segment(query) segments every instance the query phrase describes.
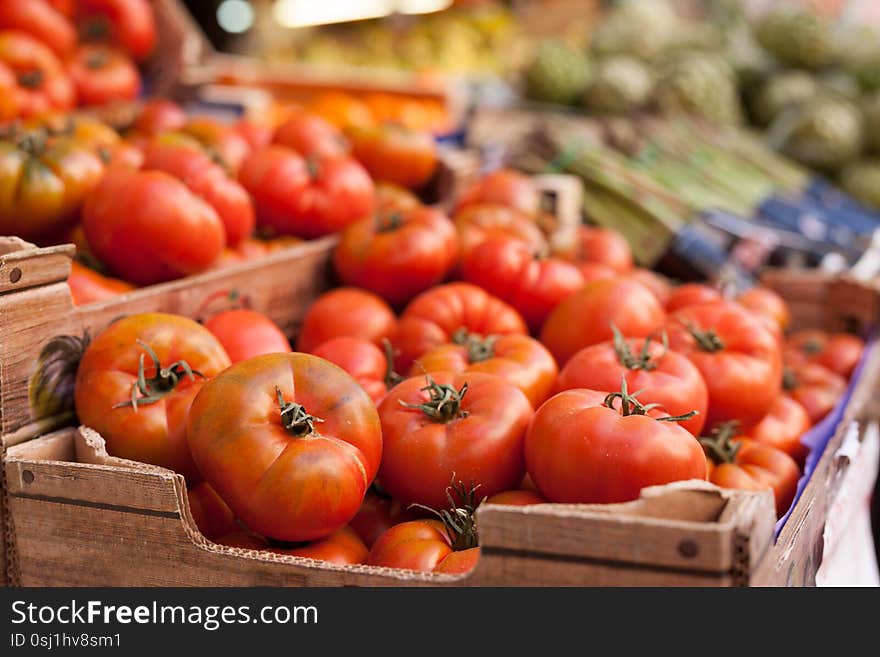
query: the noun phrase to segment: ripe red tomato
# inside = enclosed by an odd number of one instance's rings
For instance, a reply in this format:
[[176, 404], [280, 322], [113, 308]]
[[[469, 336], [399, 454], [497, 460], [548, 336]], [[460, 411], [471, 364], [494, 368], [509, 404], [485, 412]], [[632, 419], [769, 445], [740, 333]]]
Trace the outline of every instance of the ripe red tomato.
[[784, 390], [805, 409], [811, 423], [817, 423], [831, 411], [845, 391], [846, 387], [846, 380], [836, 373], [817, 363], [805, 363], [784, 371]]
[[494, 237], [512, 237], [526, 244], [532, 253], [541, 253], [546, 251], [547, 243], [543, 234], [536, 224], [527, 216], [518, 211], [499, 205], [475, 204], [456, 212], [454, 221], [459, 237], [460, 254], [463, 258], [468, 252], [487, 239]]
[[699, 439], [707, 454], [708, 480], [721, 487], [756, 491], [768, 489], [772, 490], [775, 500], [777, 517], [784, 515], [794, 499], [800, 474], [800, 467], [789, 454], [770, 445], [746, 438], [733, 439], [734, 431], [727, 425], [723, 425], [709, 437]]
[[738, 420], [746, 427], [758, 421], [768, 413], [780, 394], [782, 375], [782, 360], [779, 342], [767, 325], [749, 311], [733, 302], [721, 301], [685, 307], [671, 315], [666, 327], [671, 348], [686, 355], [699, 369], [707, 385], [709, 397], [706, 425], [711, 426], [729, 420]]
[[132, 285], [124, 281], [105, 276], [94, 270], [81, 264], [76, 260], [71, 260], [71, 272], [67, 280], [74, 306], [83, 305], [110, 298], [137, 289]]
[[222, 346], [208, 330], [192, 320], [163, 313], [130, 314], [111, 324], [89, 344], [78, 366], [75, 388], [75, 404], [77, 415], [82, 423], [98, 431], [105, 439], [108, 453], [120, 457], [167, 467], [185, 476], [190, 483], [200, 479], [198, 470], [192, 460], [186, 438], [186, 422], [191, 403], [205, 382], [229, 366], [229, 359]]
[[193, 141], [186, 138], [170, 136], [152, 139], [144, 149], [143, 168], [150, 170], [159, 170], [170, 174], [182, 181], [190, 190], [208, 203], [216, 212], [224, 226], [227, 244], [232, 248], [251, 235], [256, 223], [254, 207], [249, 194], [236, 180], [229, 177], [224, 169], [213, 161], [210, 156]]
[[348, 155], [350, 149], [347, 141], [340, 130], [319, 116], [302, 111], [293, 111], [277, 129], [272, 142], [293, 149], [304, 158], [317, 157], [321, 158], [332, 157], [342, 157]]
[[207, 539], [214, 540], [237, 530], [239, 527], [231, 510], [207, 482], [202, 482], [189, 488], [187, 493], [192, 517], [198, 529]]
[[751, 427], [743, 426], [743, 434], [760, 443], [770, 445], [788, 454], [799, 464], [803, 464], [808, 454], [808, 448], [800, 442], [801, 436], [811, 427], [811, 421], [804, 407], [789, 395], [781, 394], [776, 399], [765, 416], [758, 422]]
[[270, 547], [269, 551], [277, 553], [319, 560], [339, 565], [353, 565], [366, 563], [368, 555], [368, 549], [358, 535], [348, 526], [343, 526], [325, 538], [314, 541], [305, 546], [295, 547]]
[[497, 377], [486, 374], [469, 372], [460, 374], [439, 372], [425, 377], [413, 377], [402, 382], [392, 389], [379, 405], [384, 445], [379, 477], [383, 487], [391, 496], [405, 504], [418, 503], [434, 508], [442, 508], [447, 500], [446, 488], [453, 476], [472, 487], [479, 486], [480, 495], [487, 496], [515, 487], [525, 474], [522, 443], [526, 427], [533, 412], [531, 404], [521, 390]]
[[527, 328], [521, 316], [509, 305], [478, 287], [468, 283], [450, 283], [430, 289], [416, 297], [407, 307], [398, 322], [391, 341], [395, 349], [395, 369], [399, 372], [409, 371], [413, 361], [434, 347], [451, 342], [454, 334], [461, 329], [474, 334], [485, 335], [527, 334]]
[[340, 368], [311, 354], [264, 354], [234, 365], [207, 383], [194, 400], [189, 412], [188, 439], [193, 458], [204, 476], [241, 520], [254, 531], [281, 541], [305, 541], [326, 537], [349, 522], [358, 510], [378, 468], [382, 450], [382, 433], [374, 404], [358, 383]]
[[786, 343], [786, 358], [793, 366], [807, 361], [821, 365], [845, 378], [850, 376], [858, 363], [864, 348], [864, 342], [856, 336], [846, 333], [830, 333], [819, 330], [803, 330], [790, 335]]
[[612, 279], [600, 279], [588, 283], [559, 304], [546, 320], [541, 331], [541, 339], [562, 367], [576, 353], [585, 347], [611, 339], [613, 335], [612, 324], [626, 337], [645, 337], [660, 330], [666, 316], [653, 294], [641, 284], [628, 278], [619, 277]]
[[76, 0], [76, 15], [82, 37], [87, 41], [110, 42], [125, 51], [137, 61], [142, 61], [153, 52], [157, 38], [157, 28], [152, 6], [148, 0]]
[[386, 181], [414, 190], [422, 189], [434, 175], [439, 162], [437, 145], [434, 139], [429, 133], [416, 131], [392, 122], [379, 125], [350, 127], [345, 132], [351, 144], [352, 156], [361, 163], [374, 179]]
[[16, 31], [1, 31], [0, 36], [0, 62], [14, 74], [16, 86], [6, 91], [14, 95], [18, 115], [25, 118], [44, 114], [53, 110], [68, 110], [74, 106], [76, 98], [76, 91], [61, 62], [48, 46], [24, 33]]
[[520, 313], [533, 333], [538, 333], [549, 314], [563, 301], [584, 285], [583, 275], [574, 264], [557, 258], [543, 257], [530, 251], [528, 246], [513, 238], [506, 236], [487, 239], [464, 254], [461, 265], [462, 278], [467, 281], [475, 284], [510, 304]]
[[648, 339], [625, 339], [618, 333], [613, 340], [587, 347], [576, 353], [567, 363], [560, 373], [556, 383], [556, 391], [584, 388], [605, 392], [614, 392], [620, 389], [621, 381], [625, 379], [628, 390], [639, 391], [638, 400], [644, 404], [656, 404], [669, 415], [678, 416], [697, 411], [696, 416], [678, 423], [695, 436], [699, 436], [704, 426], [708, 402], [708, 391], [699, 370], [684, 356]]
[[627, 277], [633, 279], [647, 287], [655, 296], [662, 307], [665, 307], [672, 292], [672, 286], [668, 279], [661, 275], [651, 270], [639, 267], [634, 267], [631, 271], [627, 273]]
[[76, 51], [73, 56], [67, 63], [67, 71], [76, 89], [77, 98], [80, 105], [105, 105], [115, 101], [132, 101], [139, 95], [141, 81], [139, 73], [135, 65], [124, 53], [102, 45], [82, 45]]
[[319, 345], [312, 350], [312, 354], [336, 364], [352, 376], [362, 387], [374, 402], [378, 403], [385, 396], [389, 383], [389, 364], [385, 354], [373, 343], [362, 338], [346, 336], [340, 336], [329, 340]]
[[203, 324], [221, 342], [233, 364], [259, 355], [275, 353], [288, 353], [292, 351], [289, 341], [279, 327], [267, 315], [248, 309], [232, 309], [215, 314]]
[[415, 512], [407, 509], [397, 501], [392, 499], [386, 495], [375, 492], [373, 487], [367, 493], [359, 511], [351, 521], [349, 525], [358, 535], [368, 548], [372, 547], [376, 540], [386, 531], [393, 526], [404, 522], [419, 518]]
[[563, 227], [557, 230], [550, 239], [551, 253], [555, 256], [578, 263], [588, 263], [604, 265], [620, 273], [626, 273], [633, 269], [633, 257], [629, 242], [618, 232], [608, 228], [581, 225], [574, 227]]
[[484, 176], [462, 193], [456, 205], [456, 211], [471, 205], [484, 204], [502, 205], [529, 216], [534, 216], [538, 214], [540, 207], [540, 191], [532, 178], [518, 171], [510, 169], [498, 169]]
[[596, 263], [585, 262], [575, 263], [583, 278], [585, 284], [594, 280], [614, 278], [619, 275], [616, 271], [606, 265]]
[[90, 246], [98, 258], [123, 278], [140, 285], [146, 285], [201, 272], [211, 267], [225, 246], [225, 230], [220, 218], [211, 206], [193, 193], [181, 182], [166, 173], [157, 171], [139, 171], [117, 168], [107, 172], [102, 180], [87, 196], [83, 212], [83, 226]]
[[17, 30], [25, 33], [52, 49], [57, 56], [62, 58], [68, 55], [75, 47], [77, 40], [77, 34], [71, 22], [61, 13], [44, 0], [0, 0], [0, 30]]
[[486, 499], [484, 503], [491, 504], [518, 506], [526, 506], [545, 503], [548, 501], [535, 491], [529, 490], [512, 490], [501, 492]]
[[211, 157], [232, 175], [236, 175], [241, 167], [244, 161], [252, 152], [249, 142], [244, 138], [235, 125], [226, 123], [210, 116], [196, 116], [188, 119], [179, 132], [197, 141], [207, 150]]
[[423, 206], [407, 210], [395, 210], [357, 221], [343, 230], [333, 258], [335, 270], [343, 284], [365, 288], [380, 295], [393, 306], [400, 308], [418, 294], [442, 281], [455, 263], [458, 250], [457, 235], [452, 222], [439, 210]]
[[673, 288], [665, 306], [666, 311], [670, 313], [680, 309], [693, 305], [723, 301], [724, 298], [719, 290], [714, 287], [700, 283], [686, 283]]
[[257, 210], [258, 225], [272, 230], [278, 234], [290, 234], [309, 239], [339, 231], [362, 218], [372, 216], [375, 204], [373, 184], [368, 174], [358, 163], [348, 157], [328, 158], [307, 160], [288, 147], [274, 145], [257, 151], [247, 158], [242, 165], [239, 178], [246, 189], [252, 194]]
[[375, 182], [376, 206], [376, 212], [381, 213], [392, 211], [403, 211], [412, 209], [421, 206], [422, 204], [418, 197], [408, 190], [392, 183], [384, 182]]
[[342, 287], [333, 289], [319, 296], [306, 311], [296, 342], [297, 351], [311, 352], [319, 345], [335, 337], [346, 336], [362, 338], [372, 342], [378, 346], [383, 346], [383, 341], [391, 337], [397, 322], [395, 314], [384, 300], [374, 293], [359, 289]]
[[159, 98], [153, 98], [144, 102], [132, 126], [136, 134], [151, 136], [165, 132], [179, 130], [184, 127], [187, 121], [187, 116], [185, 110], [175, 102]]
[[752, 287], [736, 297], [736, 301], [756, 314], [766, 317], [774, 322], [778, 327], [780, 331], [785, 331], [789, 326], [791, 319], [790, 309], [782, 297], [774, 291], [765, 287]]
[[248, 145], [251, 151], [266, 147], [272, 142], [274, 132], [274, 128], [268, 120], [263, 120], [251, 118], [246, 116], [236, 121], [233, 127], [236, 133], [241, 136]]
[[419, 357], [410, 368], [410, 377], [444, 371], [457, 373], [480, 372], [497, 376], [521, 389], [535, 409], [550, 395], [558, 370], [552, 356], [541, 343], [527, 336], [517, 334], [484, 337], [461, 331], [452, 336], [453, 342], [437, 346]]

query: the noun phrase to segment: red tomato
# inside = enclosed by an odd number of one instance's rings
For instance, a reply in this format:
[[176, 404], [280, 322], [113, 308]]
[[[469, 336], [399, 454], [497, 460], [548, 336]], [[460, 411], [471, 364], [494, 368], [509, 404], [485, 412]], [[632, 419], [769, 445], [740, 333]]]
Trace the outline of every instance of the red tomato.
[[433, 177], [439, 163], [437, 143], [429, 133], [416, 131], [398, 124], [386, 123], [378, 126], [367, 126], [351, 127], [346, 130], [346, 134], [351, 144], [352, 156], [361, 163], [374, 179], [386, 181], [414, 190], [422, 189]]
[[245, 117], [238, 120], [234, 125], [234, 129], [247, 143], [251, 151], [266, 147], [272, 142], [274, 130], [272, 126], [267, 122], [253, 119]]
[[552, 356], [541, 343], [527, 336], [514, 334], [484, 337], [461, 331], [452, 336], [453, 342], [435, 347], [418, 358], [411, 367], [410, 377], [444, 371], [457, 373], [478, 372], [495, 375], [516, 386], [525, 394], [535, 409], [549, 396], [558, 370]]
[[801, 470], [789, 454], [768, 444], [744, 438], [732, 439], [733, 431], [723, 425], [711, 437], [699, 439], [706, 452], [709, 473], [708, 477], [709, 481], [721, 487], [756, 491], [768, 489], [772, 490], [775, 499], [777, 517], [784, 515], [794, 499]]
[[541, 253], [546, 251], [547, 245], [544, 235], [535, 223], [526, 215], [505, 206], [477, 204], [456, 212], [454, 222], [459, 235], [460, 254], [463, 258], [468, 252], [487, 239], [494, 237], [512, 237], [526, 244], [532, 253]]
[[56, 55], [63, 58], [73, 50], [77, 41], [76, 31], [70, 21], [61, 13], [44, 0], [0, 0], [0, 30], [16, 30], [26, 33], [52, 49]]
[[340, 336], [327, 341], [319, 345], [312, 350], [312, 354], [336, 364], [350, 374], [362, 387], [374, 402], [378, 403], [385, 395], [387, 391], [389, 368], [389, 364], [385, 354], [373, 343], [362, 338], [344, 336]]
[[157, 31], [155, 17], [149, 0], [77, 0], [77, 21], [80, 26], [80, 33], [86, 41], [108, 41], [125, 51], [137, 61], [142, 61], [153, 52], [157, 38]]
[[233, 175], [237, 174], [245, 159], [251, 154], [252, 150], [249, 144], [236, 127], [209, 116], [197, 116], [188, 119], [179, 131], [185, 135], [196, 140], [207, 150], [211, 157]]
[[458, 249], [456, 231], [451, 221], [440, 210], [423, 206], [407, 210], [395, 210], [355, 222], [343, 230], [333, 260], [336, 272], [343, 284], [365, 288], [378, 294], [395, 307], [401, 307], [418, 294], [442, 281], [455, 263]]
[[254, 153], [244, 161], [239, 176], [240, 181], [253, 196], [257, 210], [258, 225], [270, 229], [279, 234], [290, 234], [309, 239], [339, 231], [362, 218], [371, 216], [374, 210], [374, 192], [372, 182], [364, 169], [352, 159], [344, 157], [307, 160], [289, 148], [273, 145]]
[[203, 324], [221, 342], [233, 364], [259, 355], [275, 353], [290, 353], [292, 349], [286, 337], [279, 327], [267, 315], [248, 309], [235, 309], [217, 313]]
[[384, 213], [392, 211], [403, 211], [412, 209], [421, 206], [422, 204], [418, 197], [408, 190], [392, 183], [384, 182], [379, 181], [375, 183], [376, 203], [376, 211], [379, 213]]
[[510, 304], [521, 314], [532, 332], [537, 333], [550, 313], [563, 301], [584, 285], [584, 277], [575, 265], [560, 259], [540, 257], [529, 250], [528, 246], [513, 238], [506, 236], [487, 239], [464, 254], [461, 265], [462, 278], [467, 281], [475, 284]]
[[376, 540], [386, 531], [393, 526], [407, 521], [417, 519], [417, 515], [404, 507], [398, 502], [384, 495], [378, 494], [371, 488], [367, 493], [359, 511], [351, 521], [349, 525], [358, 535], [368, 548], [372, 547]]
[[541, 339], [562, 367], [576, 353], [585, 347], [613, 338], [612, 323], [627, 337], [645, 337], [660, 330], [666, 316], [653, 294], [641, 284], [633, 280], [620, 277], [612, 279], [601, 279], [590, 282], [559, 304], [544, 323], [541, 333]]
[[789, 326], [791, 319], [791, 314], [787, 304], [782, 297], [772, 290], [765, 287], [753, 287], [740, 294], [737, 298], [737, 302], [755, 313], [766, 317], [775, 322], [781, 331], [785, 331]]
[[187, 447], [186, 422], [191, 403], [206, 381], [229, 366], [229, 359], [222, 346], [207, 329], [192, 320], [162, 313], [131, 314], [112, 323], [89, 344], [79, 364], [75, 388], [76, 413], [81, 422], [99, 432], [106, 441], [108, 454], [165, 467], [184, 475], [191, 483], [201, 478]]
[[540, 192], [532, 178], [520, 172], [509, 169], [499, 169], [484, 176], [462, 193], [456, 205], [456, 211], [471, 205], [482, 204], [502, 205], [530, 216], [536, 215], [540, 208]]
[[706, 478], [706, 460], [700, 444], [692, 434], [674, 422], [660, 420], [647, 414], [644, 407], [628, 395], [618, 404], [604, 393], [585, 389], [563, 391], [552, 397], [537, 410], [526, 434], [525, 449], [527, 469], [540, 493], [551, 502], [576, 503], [612, 503], [637, 499], [642, 488], [681, 480]]
[[521, 316], [509, 305], [478, 287], [468, 283], [451, 283], [436, 287], [420, 294], [407, 306], [398, 323], [391, 341], [395, 349], [395, 369], [399, 372], [408, 371], [414, 360], [436, 346], [451, 342], [454, 334], [460, 329], [464, 329], [469, 333], [485, 335], [527, 334], [527, 328]]
[[98, 258], [125, 279], [140, 285], [146, 285], [201, 272], [211, 267], [225, 246], [225, 230], [220, 218], [211, 206], [193, 193], [182, 183], [168, 174], [157, 171], [134, 171], [117, 167], [107, 172], [101, 182], [87, 196], [83, 212], [83, 225], [89, 244]]
[[71, 263], [71, 272], [67, 280], [74, 306], [83, 305], [110, 298], [137, 289], [133, 285], [121, 280], [107, 277], [92, 269], [81, 264], [74, 259]]
[[305, 546], [288, 548], [284, 547], [270, 547], [269, 551], [283, 554], [320, 560], [339, 565], [353, 565], [366, 563], [369, 551], [357, 534], [349, 526], [344, 526], [325, 538], [317, 540]]
[[617, 272], [606, 265], [595, 263], [585, 262], [581, 262], [576, 265], [582, 276], [585, 283], [590, 282], [594, 280], [614, 278], [618, 276]]
[[786, 355], [793, 364], [805, 361], [821, 365], [845, 378], [850, 376], [858, 363], [864, 348], [864, 342], [856, 336], [846, 333], [830, 333], [819, 330], [803, 330], [790, 335], [786, 344]]
[[620, 273], [626, 273], [633, 269], [633, 255], [628, 242], [619, 232], [607, 228], [581, 225], [574, 227], [562, 227], [551, 238], [551, 252], [554, 256], [580, 263], [602, 264]]
[[657, 342], [649, 339], [625, 339], [618, 333], [613, 340], [587, 347], [576, 353], [567, 363], [560, 373], [556, 383], [556, 391], [578, 388], [585, 388], [605, 392], [613, 392], [620, 389], [621, 381], [625, 379], [628, 390], [639, 391], [638, 400], [644, 404], [656, 404], [669, 415], [680, 416], [696, 411], [696, 415], [679, 423], [693, 435], [699, 436], [704, 426], [708, 402], [707, 387], [698, 369], [685, 356], [669, 350]]
[[187, 115], [183, 108], [175, 102], [159, 98], [154, 98], [144, 102], [132, 127], [136, 133], [151, 136], [164, 132], [179, 130], [187, 123]]
[[784, 385], [789, 395], [803, 407], [812, 423], [816, 423], [825, 417], [834, 407], [846, 390], [846, 379], [818, 363], [805, 363], [797, 367], [785, 370]]
[[188, 489], [187, 495], [189, 502], [191, 515], [199, 531], [207, 538], [212, 540], [236, 531], [239, 527], [231, 510], [207, 482], [202, 482]]
[[340, 130], [319, 116], [302, 111], [294, 111], [277, 129], [272, 141], [276, 144], [291, 148], [304, 158], [317, 157], [321, 158], [332, 157], [342, 157], [348, 155], [350, 149], [347, 141]]
[[788, 454], [799, 464], [803, 464], [808, 454], [808, 448], [800, 442], [801, 436], [811, 427], [811, 421], [805, 409], [794, 399], [787, 395], [783, 394], [778, 396], [768, 412], [760, 421], [750, 427], [743, 427], [745, 435], [760, 443], [770, 445]]
[[627, 273], [627, 276], [641, 283], [653, 293], [662, 307], [665, 307], [672, 292], [672, 286], [668, 279], [659, 274], [648, 269], [638, 267], [634, 267], [631, 271]]
[[282, 541], [307, 541], [326, 537], [349, 522], [358, 510], [378, 468], [382, 450], [382, 434], [375, 406], [357, 382], [339, 367], [306, 353], [260, 355], [232, 366], [208, 382], [194, 400], [189, 413], [188, 439], [193, 458], [204, 476], [244, 523], [258, 533]]
[[392, 389], [379, 405], [384, 445], [379, 477], [383, 487], [391, 496], [405, 504], [417, 503], [436, 508], [442, 507], [447, 499], [446, 489], [453, 476], [472, 487], [479, 486], [480, 495], [487, 496], [515, 487], [524, 475], [522, 443], [525, 430], [533, 411], [530, 403], [521, 390], [497, 377], [480, 373], [461, 373], [439, 372], [427, 377], [415, 377], [405, 380]]
[[480, 555], [480, 548], [476, 547], [465, 550], [454, 551], [448, 555], [434, 568], [433, 572], [454, 575], [463, 574], [472, 570], [476, 565]]
[[335, 337], [347, 336], [362, 338], [382, 347], [385, 340], [391, 337], [397, 322], [395, 314], [384, 300], [374, 293], [354, 288], [342, 288], [332, 289], [319, 296], [306, 311], [296, 342], [297, 351], [310, 352], [319, 345]]
[[216, 212], [224, 226], [227, 244], [232, 248], [251, 235], [256, 223], [253, 204], [247, 191], [235, 180], [229, 177], [223, 168], [214, 162], [196, 143], [172, 137], [154, 139], [145, 147], [143, 168], [167, 172], [181, 180], [190, 190], [208, 203]]
[[0, 62], [14, 74], [16, 82], [15, 88], [6, 91], [15, 95], [15, 103], [19, 116], [26, 118], [47, 113], [53, 110], [67, 110], [74, 106], [76, 98], [76, 91], [61, 62], [48, 46], [22, 32], [12, 31], [2, 31], [0, 35]]
[[666, 310], [671, 313], [682, 308], [693, 305], [723, 301], [724, 298], [719, 290], [711, 286], [699, 283], [686, 283], [673, 288], [665, 306]]
[[535, 491], [529, 490], [512, 490], [499, 493], [486, 499], [484, 503], [491, 504], [517, 506], [526, 506], [545, 503], [548, 501]]
[[666, 327], [671, 348], [686, 355], [699, 369], [707, 385], [709, 397], [706, 425], [711, 426], [729, 420], [739, 420], [745, 427], [755, 423], [768, 413], [780, 394], [782, 374], [781, 350], [777, 339], [766, 325], [746, 309], [732, 302], [723, 301], [685, 307], [671, 315]]
[[76, 51], [73, 56], [67, 63], [67, 71], [76, 89], [77, 98], [80, 105], [105, 105], [115, 101], [132, 101], [139, 95], [141, 81], [139, 72], [133, 63], [124, 53], [105, 46], [97, 45], [82, 45]]

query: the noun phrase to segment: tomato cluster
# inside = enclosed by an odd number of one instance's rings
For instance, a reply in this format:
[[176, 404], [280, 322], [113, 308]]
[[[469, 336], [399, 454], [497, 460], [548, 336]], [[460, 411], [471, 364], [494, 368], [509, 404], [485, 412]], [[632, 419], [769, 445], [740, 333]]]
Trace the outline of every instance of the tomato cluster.
[[[110, 453], [172, 468], [188, 478], [192, 517], [206, 537], [222, 544], [347, 564], [364, 564], [457, 574], [473, 568], [479, 557], [477, 510], [481, 504], [612, 503], [634, 500], [646, 486], [691, 479], [708, 480], [724, 487], [773, 491], [779, 516], [790, 508], [808, 451], [800, 437], [835, 406], [861, 356], [864, 344], [856, 336], [815, 331], [787, 333], [792, 318], [783, 299], [761, 286], [735, 296], [706, 284], [675, 285], [635, 265], [625, 241], [613, 230], [562, 225], [542, 214], [532, 179], [504, 169], [479, 181], [460, 198], [451, 218], [388, 183], [370, 191], [371, 216], [342, 221], [343, 206], [319, 221], [314, 214], [335, 184], [354, 192], [361, 187], [341, 136], [320, 119], [294, 112], [270, 144], [253, 150], [241, 163], [243, 185], [257, 197], [255, 221], [296, 228], [302, 237], [345, 224], [333, 259], [341, 284], [313, 301], [292, 344], [267, 317], [244, 308], [225, 310], [198, 323], [169, 315], [133, 315], [113, 323], [88, 346], [77, 373], [76, 406], [81, 420], [102, 432]], [[156, 170], [117, 170], [99, 184], [112, 187], [117, 177], [143, 176], [144, 183], [196, 190], [209, 164], [193, 156], [191, 173], [176, 155], [182, 141], [151, 142], [145, 157]], [[216, 195], [193, 196], [193, 225], [216, 204]], [[296, 195], [272, 189], [286, 179]], [[177, 266], [168, 258], [149, 262], [152, 267]]]

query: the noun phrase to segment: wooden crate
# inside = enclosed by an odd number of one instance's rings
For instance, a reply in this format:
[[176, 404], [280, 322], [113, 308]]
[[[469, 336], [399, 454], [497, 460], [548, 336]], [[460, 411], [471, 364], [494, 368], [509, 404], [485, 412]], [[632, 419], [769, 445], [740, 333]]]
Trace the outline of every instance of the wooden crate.
[[[4, 434], [9, 582], [22, 585], [178, 585], [182, 586], [321, 585], [661, 585], [714, 586], [806, 584], [815, 576], [825, 517], [847, 462], [835, 454], [846, 432], [863, 420], [880, 371], [880, 348], [867, 353], [858, 385], [817, 468], [777, 541], [772, 541], [775, 516], [771, 494], [721, 490], [704, 482], [683, 482], [644, 490], [641, 500], [621, 505], [542, 505], [520, 508], [485, 505], [478, 512], [483, 554], [475, 571], [458, 577], [367, 567], [340, 567], [296, 557], [221, 546], [205, 540], [192, 522], [184, 479], [171, 471], [107, 456], [101, 438], [88, 428], [58, 427], [59, 418], [41, 419], [30, 416], [24, 390], [40, 348], [50, 335], [98, 329], [117, 313], [159, 309], [192, 314], [204, 296], [234, 286], [230, 273], [217, 273], [197, 295], [186, 285], [167, 284], [164, 294], [129, 295], [125, 306], [104, 303], [81, 309], [72, 308], [63, 282], [66, 256], [52, 251], [41, 255], [54, 275], [39, 276], [37, 285], [0, 294], [0, 344], [14, 346], [0, 351], [3, 381]], [[808, 273], [777, 272], [766, 280], [791, 300], [798, 321], [810, 323], [831, 314], [827, 327], [877, 325], [878, 292], [854, 282]], [[297, 288], [270, 287], [252, 304], [291, 327], [308, 299], [321, 289], [327, 252], [312, 244], [311, 259], [300, 258], [301, 275], [291, 277], [291, 263], [272, 271], [277, 280], [298, 281]], [[29, 276], [45, 270], [31, 266]]]

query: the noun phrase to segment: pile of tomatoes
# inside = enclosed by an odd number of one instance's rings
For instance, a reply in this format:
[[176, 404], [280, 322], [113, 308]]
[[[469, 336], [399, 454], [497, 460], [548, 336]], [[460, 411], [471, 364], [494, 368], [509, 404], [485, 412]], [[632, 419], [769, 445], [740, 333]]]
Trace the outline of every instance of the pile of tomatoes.
[[504, 169], [488, 174], [458, 199], [451, 218], [398, 187], [377, 185], [369, 214], [353, 221], [314, 217], [326, 187], [317, 187], [298, 199], [271, 194], [272, 182], [286, 175], [307, 177], [304, 137], [290, 129], [275, 133], [275, 144], [246, 159], [240, 179], [276, 227], [341, 230], [333, 264], [341, 284], [313, 301], [292, 344], [265, 315], [241, 308], [219, 312], [202, 323], [167, 314], [132, 315], [115, 322], [89, 344], [79, 365], [75, 389], [78, 418], [104, 435], [109, 453], [171, 468], [187, 477], [193, 519], [206, 537], [220, 544], [315, 558], [340, 564], [365, 564], [446, 573], [468, 572], [480, 556], [476, 510], [480, 504], [613, 503], [636, 499], [643, 487], [696, 478], [747, 490], [772, 489], [780, 516], [791, 506], [807, 453], [800, 436], [831, 410], [845, 389], [865, 345], [856, 336], [815, 331], [789, 332], [790, 312], [783, 299], [761, 286], [733, 295], [706, 284], [675, 285], [658, 274], [635, 267], [627, 242], [611, 229], [562, 225], [542, 211], [539, 191], [529, 177]]

